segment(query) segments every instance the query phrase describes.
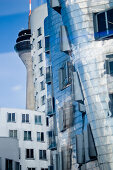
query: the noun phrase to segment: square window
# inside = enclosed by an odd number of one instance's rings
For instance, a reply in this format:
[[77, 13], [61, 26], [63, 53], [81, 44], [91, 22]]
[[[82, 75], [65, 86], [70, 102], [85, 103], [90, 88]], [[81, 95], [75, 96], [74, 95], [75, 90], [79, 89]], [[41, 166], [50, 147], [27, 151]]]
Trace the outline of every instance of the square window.
[[29, 114], [22, 114], [22, 123], [29, 123]]
[[44, 140], [44, 132], [37, 132], [37, 141], [39, 141], [43, 142]]
[[31, 137], [31, 131], [24, 131], [24, 140], [30, 140], [28, 141], [32, 140]]
[[15, 113], [7, 113], [7, 121], [10, 122], [15, 122]]
[[34, 150], [32, 149], [26, 149], [26, 159], [33, 159], [34, 157]]
[[46, 160], [47, 159], [46, 156], [46, 150], [39, 150], [39, 159], [42, 160]]
[[38, 125], [42, 124], [41, 118], [40, 114], [39, 116], [37, 115], [35, 115], [35, 124], [40, 124]]
[[9, 130], [9, 137], [13, 138], [17, 138], [17, 130]]

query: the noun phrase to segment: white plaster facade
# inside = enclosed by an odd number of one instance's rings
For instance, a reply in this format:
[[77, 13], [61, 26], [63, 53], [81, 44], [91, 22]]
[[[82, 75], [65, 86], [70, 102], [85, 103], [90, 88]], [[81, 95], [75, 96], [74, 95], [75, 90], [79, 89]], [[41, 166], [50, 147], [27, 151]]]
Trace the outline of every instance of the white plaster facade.
[[[45, 104], [46, 98], [47, 88], [45, 82], [46, 65], [45, 56], [45, 48], [44, 27], [44, 20], [47, 16], [47, 5], [46, 3], [38, 7], [34, 10], [32, 11], [30, 20], [31, 22], [31, 42], [32, 46], [31, 51], [33, 66], [34, 83], [34, 87], [35, 105], [35, 110], [44, 111], [45, 111]], [[43, 82], [44, 87], [42, 91], [41, 87], [41, 82]], [[39, 42], [41, 42], [41, 48], [39, 48]], [[42, 76], [40, 72], [40, 70], [42, 67]], [[40, 55], [42, 55], [42, 60], [40, 59]], [[42, 103], [43, 98], [44, 98], [44, 103]], [[44, 95], [45, 97], [43, 97]]]
[[[47, 149], [47, 144], [46, 131], [48, 130], [48, 126], [46, 126], [46, 120], [45, 115], [38, 111], [39, 112], [28, 110], [12, 109], [2, 108], [0, 110], [0, 137], [9, 137], [9, 130], [17, 130], [17, 139], [19, 143], [20, 153], [20, 160], [21, 170], [28, 170], [28, 168], [35, 168], [35, 170], [41, 170], [41, 168], [48, 168], [50, 160], [49, 159], [50, 157], [49, 152]], [[26, 149], [34, 149], [34, 158], [30, 159], [26, 159]], [[39, 160], [39, 150], [46, 150], [46, 159]], [[31, 131], [31, 140], [24, 140], [24, 131]], [[37, 141], [37, 132], [43, 132], [44, 134], [44, 141]], [[15, 113], [15, 121], [8, 121], [8, 113]], [[22, 122], [22, 114], [29, 114], [29, 122]], [[35, 124], [35, 115], [40, 116], [41, 116], [41, 124]]]

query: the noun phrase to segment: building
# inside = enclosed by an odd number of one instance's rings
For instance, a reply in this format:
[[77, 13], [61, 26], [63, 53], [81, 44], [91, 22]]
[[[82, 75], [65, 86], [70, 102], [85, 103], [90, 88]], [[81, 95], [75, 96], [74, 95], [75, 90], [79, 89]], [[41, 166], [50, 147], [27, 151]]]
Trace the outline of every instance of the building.
[[55, 169], [71, 170], [78, 169], [85, 170], [89, 169], [104, 170], [113, 170], [113, 139], [112, 121], [113, 107], [113, 89], [112, 91], [113, 83], [112, 79], [113, 61], [113, 50], [112, 46], [113, 42], [112, 38], [113, 32], [113, 23], [112, 19], [113, 11], [113, 1], [106, 0], [104, 1], [98, 2], [98, 0], [93, 1], [89, 1], [59, 0], [47, 0], [48, 10], [48, 16], [45, 20], [45, 35], [50, 37], [49, 45], [50, 49], [46, 56], [47, 58], [47, 67], [51, 67], [49, 74], [51, 81], [47, 82], [47, 91], [48, 97], [52, 96], [48, 106], [48, 111], [51, 107], [51, 111], [46, 113], [49, 113], [51, 125], [53, 132], [49, 137], [54, 136], [56, 143], [56, 147], [50, 149], [52, 154], [51, 165]]
[[[11, 160], [12, 159], [17, 162], [19, 162], [21, 166], [21, 170], [47, 170], [49, 165], [50, 165], [50, 154], [48, 150], [47, 149], [47, 144], [46, 131], [49, 127], [45, 117], [41, 112], [33, 111], [29, 110], [11, 109], [5, 108], [1, 108], [0, 111], [0, 130], [1, 128], [0, 132], [0, 143], [2, 142], [0, 153], [0, 157], [4, 158], [4, 157]], [[11, 168], [10, 170], [17, 170], [12, 168]], [[9, 146], [10, 148], [7, 147]], [[1, 169], [4, 170], [6, 169]]]
[[44, 3], [32, 11], [30, 18], [31, 28], [31, 39], [30, 37], [31, 43], [31, 47], [32, 45], [31, 52], [32, 56], [33, 70], [33, 76], [34, 88], [35, 106], [35, 110], [44, 111], [45, 111], [46, 103], [46, 98], [47, 90], [45, 82], [45, 70], [46, 66], [45, 55], [45, 45], [44, 28], [44, 20], [47, 16], [47, 5], [48, 4]]
[[16, 170], [20, 170], [21, 168], [19, 161], [19, 147], [18, 140], [14, 138], [6, 137], [0, 137], [0, 170], [4, 170], [8, 169], [13, 170], [11, 169]]

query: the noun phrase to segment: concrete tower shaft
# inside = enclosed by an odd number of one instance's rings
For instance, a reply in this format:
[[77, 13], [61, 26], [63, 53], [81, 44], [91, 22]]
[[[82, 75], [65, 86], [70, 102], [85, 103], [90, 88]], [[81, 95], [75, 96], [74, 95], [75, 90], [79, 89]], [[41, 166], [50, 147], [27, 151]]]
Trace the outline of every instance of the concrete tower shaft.
[[31, 34], [31, 30], [29, 29], [25, 30], [22, 30], [18, 35], [18, 37], [16, 41], [15, 49], [25, 66], [27, 71], [27, 75], [26, 88], [26, 109], [34, 110], [34, 86], [33, 81], [32, 66], [31, 48], [30, 41]]

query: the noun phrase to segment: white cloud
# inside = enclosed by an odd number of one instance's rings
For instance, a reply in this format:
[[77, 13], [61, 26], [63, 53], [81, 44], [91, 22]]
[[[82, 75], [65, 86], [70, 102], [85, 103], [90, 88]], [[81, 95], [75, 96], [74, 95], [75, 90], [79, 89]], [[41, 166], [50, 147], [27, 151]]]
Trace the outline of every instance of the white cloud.
[[23, 88], [22, 85], [16, 85], [12, 87], [12, 91], [19, 91]]

